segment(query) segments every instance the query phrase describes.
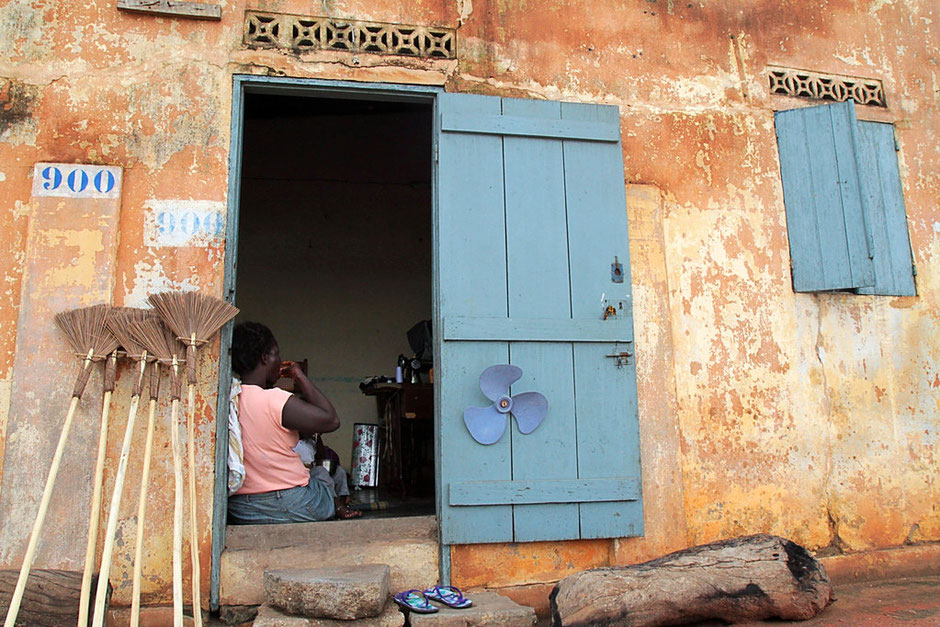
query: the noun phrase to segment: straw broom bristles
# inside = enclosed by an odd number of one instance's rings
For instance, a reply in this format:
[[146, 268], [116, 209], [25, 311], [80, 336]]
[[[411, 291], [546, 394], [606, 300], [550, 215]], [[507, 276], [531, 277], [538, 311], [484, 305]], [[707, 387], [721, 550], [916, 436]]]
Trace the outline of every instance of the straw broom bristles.
[[[154, 310], [128, 307], [115, 307], [108, 323], [108, 327], [119, 341], [128, 358], [138, 362], [144, 359], [149, 359], [153, 356], [148, 354], [147, 348], [130, 332], [130, 324], [152, 318], [157, 318]], [[142, 391], [142, 385], [135, 381], [135, 385], [131, 395], [140, 395]]]
[[196, 364], [193, 355], [198, 347], [206, 343], [227, 322], [236, 316], [239, 311], [236, 307], [218, 298], [198, 292], [167, 292], [149, 295], [148, 300], [161, 318], [176, 334], [179, 339], [187, 345], [187, 373], [188, 383], [192, 385], [196, 384]]
[[[154, 357], [159, 364], [172, 366], [174, 359], [177, 365], [185, 363], [185, 359], [179, 357], [185, 353], [185, 346], [181, 343], [172, 330], [167, 327], [158, 316], [154, 315], [142, 320], [132, 322], [128, 326], [130, 333], [137, 342], [147, 350], [149, 356]], [[180, 400], [182, 393], [182, 378], [171, 376], [170, 399]], [[150, 382], [153, 383], [153, 376]]]
[[[179, 375], [179, 355], [185, 350], [172, 331], [155, 317], [145, 320], [131, 323], [129, 329], [133, 336], [152, 354], [158, 358], [158, 363], [171, 365], [171, 388], [170, 393], [172, 404], [170, 423], [171, 445], [173, 456], [174, 482], [173, 574], [173, 589], [174, 623], [175, 627], [182, 627], [182, 541], [181, 532], [182, 528], [183, 486], [178, 425], [178, 411], [181, 394], [181, 379]], [[135, 614], [134, 606], [139, 617], [139, 574], [135, 565], [135, 602], [132, 608], [132, 618]], [[152, 386], [151, 393], [151, 412], [155, 404], [156, 396]], [[141, 530], [142, 521], [138, 520], [138, 534]], [[141, 499], [147, 498], [142, 487]], [[143, 487], [146, 478], [141, 481]], [[141, 540], [138, 536], [138, 547]], [[139, 547], [136, 554], [140, 555]]]
[[[87, 361], [96, 361], [103, 360], [119, 346], [118, 341], [106, 326], [107, 321], [112, 313], [112, 307], [102, 304], [61, 312], [55, 315], [55, 323], [64, 334], [78, 356], [85, 357]], [[81, 397], [90, 374], [87, 362], [82, 363], [82, 369], [73, 389], [72, 396]]]
[[170, 292], [150, 295], [148, 299], [163, 320], [187, 346], [188, 412], [187, 417], [188, 479], [190, 510], [190, 542], [192, 569], [193, 612], [196, 627], [202, 627], [200, 586], [201, 578], [198, 548], [198, 535], [196, 527], [195, 444], [194, 416], [195, 412], [196, 352], [199, 346], [206, 343], [226, 323], [237, 315], [239, 310], [231, 304], [209, 295], [196, 292]]
[[112, 309], [106, 305], [97, 305], [58, 313], [55, 317], [55, 323], [65, 335], [75, 352], [84, 359], [72, 392], [72, 397], [50, 468], [35, 521], [32, 529], [15, 589], [10, 601], [5, 621], [5, 627], [14, 627], [44, 520], [72, 421], [90, 374], [92, 362], [104, 359], [117, 348], [118, 342], [105, 326]]

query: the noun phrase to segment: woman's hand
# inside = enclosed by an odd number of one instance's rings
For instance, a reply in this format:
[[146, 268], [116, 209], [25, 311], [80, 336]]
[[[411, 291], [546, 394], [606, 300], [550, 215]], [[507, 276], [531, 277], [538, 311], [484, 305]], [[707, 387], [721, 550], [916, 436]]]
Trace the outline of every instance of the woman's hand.
[[304, 376], [300, 364], [294, 361], [282, 361], [280, 368], [280, 376], [283, 377], [289, 378], [296, 382], [299, 378]]

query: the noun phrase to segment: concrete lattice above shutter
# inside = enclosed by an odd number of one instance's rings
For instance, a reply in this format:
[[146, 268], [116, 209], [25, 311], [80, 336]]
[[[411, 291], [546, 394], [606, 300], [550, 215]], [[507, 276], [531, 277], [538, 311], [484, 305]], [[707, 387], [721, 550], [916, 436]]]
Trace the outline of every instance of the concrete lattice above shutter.
[[850, 99], [861, 105], [887, 107], [882, 80], [836, 75], [782, 67], [768, 67], [768, 73], [770, 92], [774, 94], [831, 102], [843, 102]]
[[318, 50], [332, 50], [441, 59], [456, 59], [456, 31], [450, 28], [383, 23], [315, 16], [307, 16], [251, 11], [247, 11], [244, 24], [244, 44], [254, 47], [267, 47], [299, 52]]

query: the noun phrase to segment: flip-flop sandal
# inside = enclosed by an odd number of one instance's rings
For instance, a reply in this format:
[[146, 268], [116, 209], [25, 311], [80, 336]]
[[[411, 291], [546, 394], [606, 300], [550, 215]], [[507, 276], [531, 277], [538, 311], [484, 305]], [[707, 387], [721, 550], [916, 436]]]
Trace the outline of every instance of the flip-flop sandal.
[[362, 516], [362, 512], [358, 510], [350, 508], [346, 506], [341, 506], [338, 508], [336, 508], [335, 513], [336, 518], [340, 520], [347, 520], [356, 518], [360, 518]]
[[429, 599], [441, 602], [451, 608], [460, 609], [472, 606], [472, 601], [464, 596], [458, 588], [453, 586], [435, 586], [424, 591], [424, 595]]
[[406, 611], [410, 611], [418, 613], [427, 614], [438, 612], [438, 608], [430, 603], [425, 595], [422, 591], [415, 589], [410, 590], [398, 593], [393, 596], [393, 600]]

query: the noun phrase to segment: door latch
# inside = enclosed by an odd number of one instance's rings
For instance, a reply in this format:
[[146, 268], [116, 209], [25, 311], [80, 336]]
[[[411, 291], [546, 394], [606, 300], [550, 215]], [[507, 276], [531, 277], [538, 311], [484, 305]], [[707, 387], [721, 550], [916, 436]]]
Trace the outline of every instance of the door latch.
[[615, 359], [615, 364], [618, 369], [622, 368], [626, 365], [629, 365], [629, 358], [635, 354], [627, 350], [622, 350], [618, 351], [615, 347], [615, 352], [605, 355], [605, 357]]

